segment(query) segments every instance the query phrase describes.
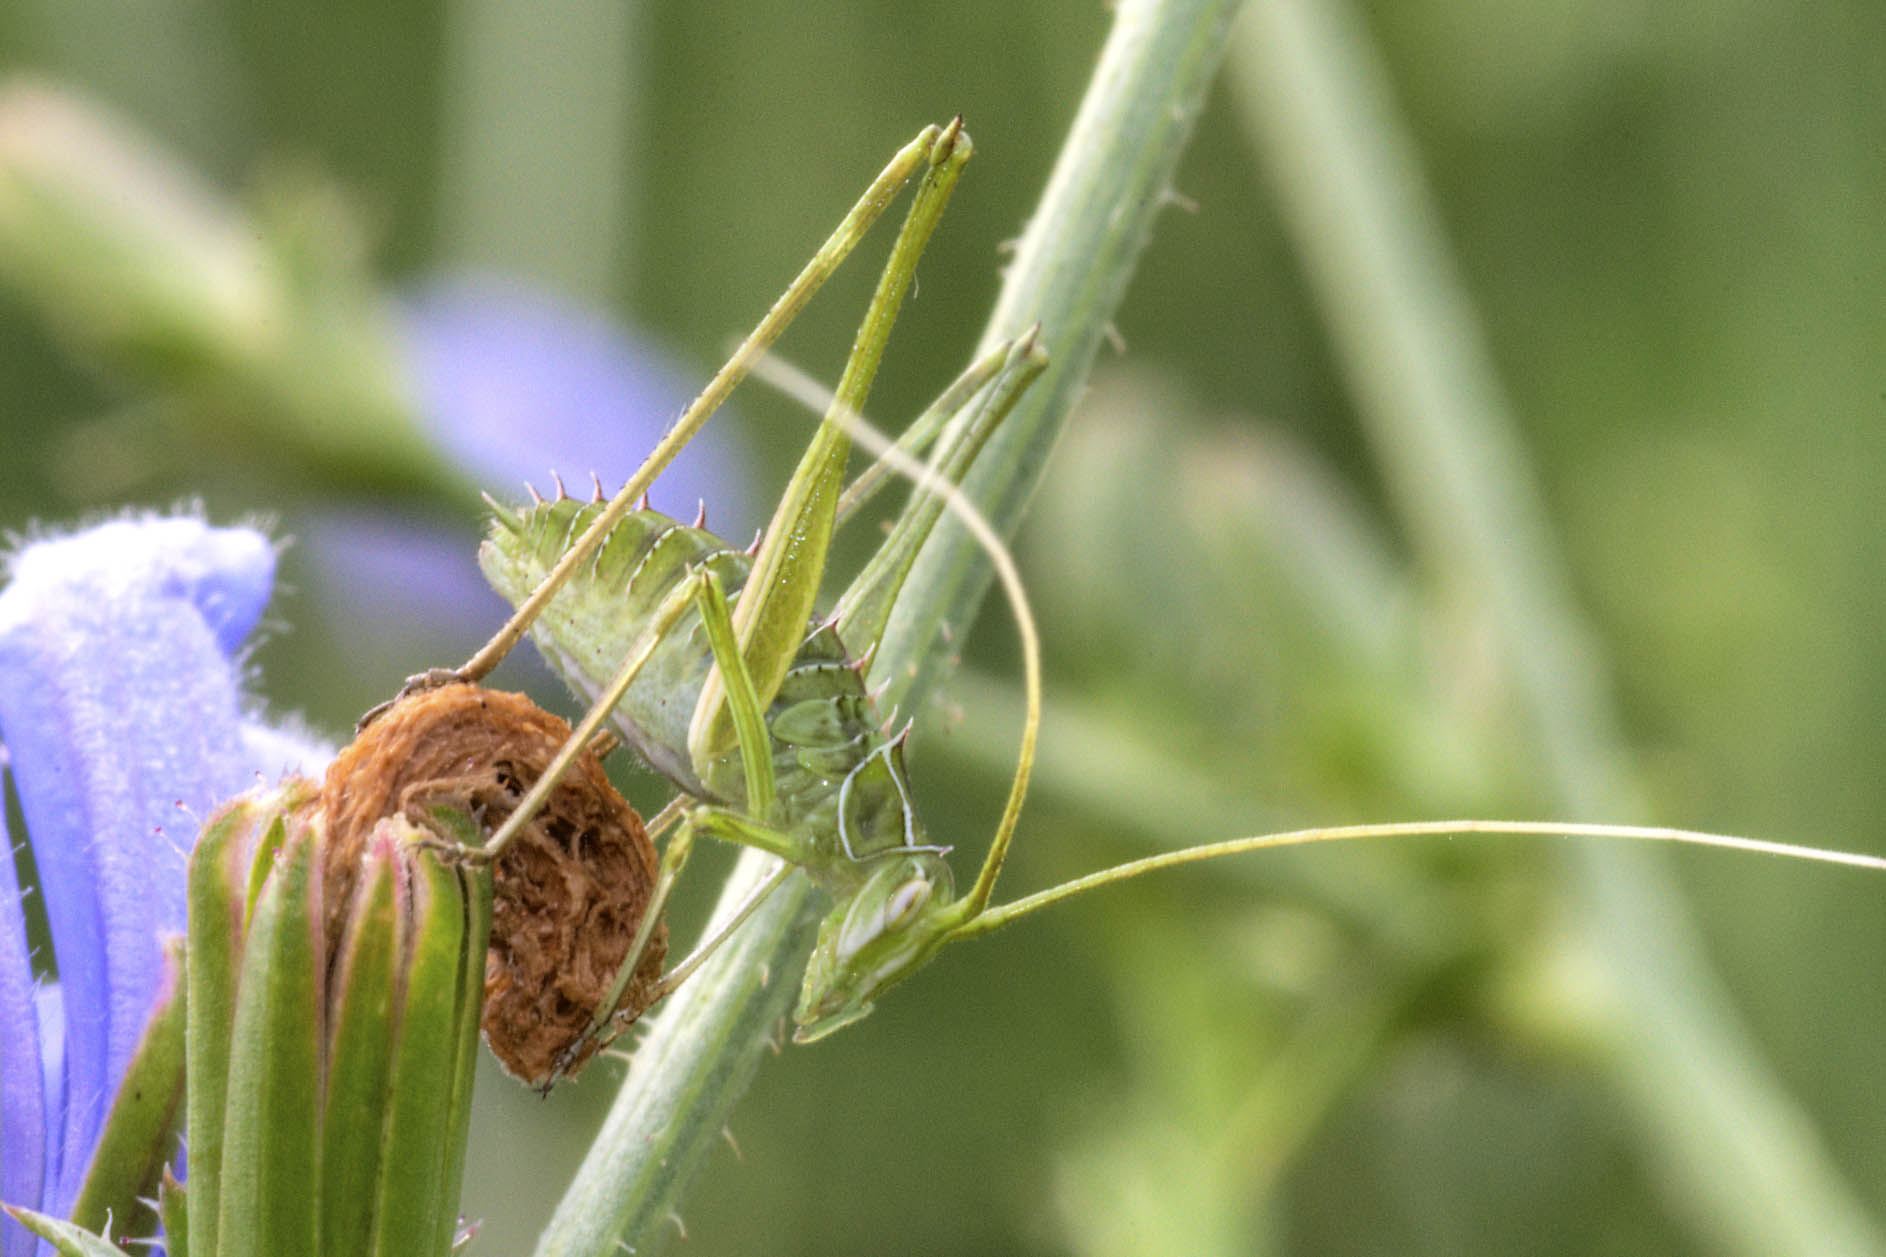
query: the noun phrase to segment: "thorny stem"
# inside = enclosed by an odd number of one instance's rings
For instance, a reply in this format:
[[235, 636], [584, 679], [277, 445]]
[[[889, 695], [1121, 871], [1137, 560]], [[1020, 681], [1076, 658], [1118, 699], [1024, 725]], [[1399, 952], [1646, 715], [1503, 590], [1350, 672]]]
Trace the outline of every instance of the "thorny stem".
[[[1181, 150], [1221, 59], [1236, 0], [1123, 0], [1094, 78], [1008, 277], [984, 346], [1007, 341], [1038, 320], [1054, 364], [987, 450], [968, 494], [1010, 532], [1041, 470], [1043, 456], [1071, 406], [1151, 228]], [[789, 878], [668, 1003], [635, 1053], [621, 1091], [536, 1249], [538, 1257], [604, 1257], [628, 1247], [647, 1255], [665, 1244], [681, 1194], [720, 1132], [793, 998], [798, 958], [809, 941], [811, 890], [806, 878]], [[889, 703], [909, 702], [935, 676], [923, 662], [943, 622], [966, 623], [989, 576], [973, 540], [957, 527], [925, 548], [930, 567], [911, 579], [898, 610], [903, 629], [878, 652], [877, 667], [894, 681]], [[723, 892], [717, 916], [730, 914], [776, 866], [771, 857], [748, 853]]]
[[[994, 435], [962, 487], [1003, 536], [1012, 535], [1031, 497], [1055, 437], [1083, 387], [1160, 209], [1173, 202], [1171, 182], [1178, 159], [1224, 52], [1237, 0], [1139, 0], [1118, 4], [1112, 33], [1048, 185], [1008, 266], [1005, 284], [978, 348], [979, 355], [1011, 341], [1037, 322], [1049, 365]], [[939, 633], [971, 623], [992, 574], [960, 523], [946, 516], [921, 551], [889, 623], [872, 671], [873, 683], [888, 683], [883, 707], [907, 711], [942, 678], [952, 653], [935, 649]]]

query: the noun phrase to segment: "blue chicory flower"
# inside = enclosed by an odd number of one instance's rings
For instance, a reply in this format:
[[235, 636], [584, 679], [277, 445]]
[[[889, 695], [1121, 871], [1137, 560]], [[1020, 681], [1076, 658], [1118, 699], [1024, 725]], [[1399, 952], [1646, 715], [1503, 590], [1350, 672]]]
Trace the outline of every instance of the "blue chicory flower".
[[[262, 614], [273, 580], [276, 553], [269, 539], [247, 528], [213, 528], [195, 517], [137, 517], [35, 541], [13, 556], [10, 583], [0, 595], [0, 735], [35, 863], [57, 971], [57, 990], [34, 986], [12, 860], [0, 860], [0, 1201], [63, 1214], [74, 1199], [114, 1091], [165, 975], [159, 937], [183, 930], [185, 858], [198, 823], [219, 801], [292, 768], [318, 772], [325, 750], [296, 735], [270, 730], [244, 713], [240, 648]], [[0, 1257], [25, 1257], [36, 1242], [9, 1220], [0, 1221]]]

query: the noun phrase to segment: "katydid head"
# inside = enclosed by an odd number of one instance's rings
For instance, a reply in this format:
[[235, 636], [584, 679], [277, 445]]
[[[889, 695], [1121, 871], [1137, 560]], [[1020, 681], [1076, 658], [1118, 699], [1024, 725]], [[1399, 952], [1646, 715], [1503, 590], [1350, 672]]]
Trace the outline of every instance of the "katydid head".
[[952, 873], [940, 854], [922, 851], [881, 857], [859, 891], [836, 905], [824, 921], [807, 967], [796, 1015], [795, 1042], [809, 1043], [867, 1015], [879, 994], [923, 966], [962, 923], [966, 906], [955, 898]]

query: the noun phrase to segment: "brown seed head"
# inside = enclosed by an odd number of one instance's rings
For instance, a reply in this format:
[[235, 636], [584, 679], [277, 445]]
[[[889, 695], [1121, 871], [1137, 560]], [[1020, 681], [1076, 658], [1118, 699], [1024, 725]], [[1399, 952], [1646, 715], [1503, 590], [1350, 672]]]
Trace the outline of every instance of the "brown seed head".
[[[543, 1085], [572, 1046], [579, 1050], [565, 1072], [575, 1072], [596, 1048], [580, 1040], [630, 946], [652, 896], [658, 861], [638, 815], [609, 782], [595, 756], [582, 754], [539, 816], [502, 852], [493, 871], [493, 912], [482, 1026], [487, 1042], [508, 1072], [532, 1085]], [[518, 694], [457, 682], [405, 694], [369, 721], [327, 771], [320, 802], [329, 830], [324, 869], [329, 905], [345, 905], [368, 833], [381, 817], [398, 814], [424, 825], [431, 810], [442, 805], [465, 811], [488, 833], [501, 824], [570, 735], [569, 725]], [[619, 1025], [634, 1019], [652, 1002], [666, 952], [666, 925], [659, 923], [615, 1014]], [[328, 937], [338, 937], [338, 920], [330, 919]]]

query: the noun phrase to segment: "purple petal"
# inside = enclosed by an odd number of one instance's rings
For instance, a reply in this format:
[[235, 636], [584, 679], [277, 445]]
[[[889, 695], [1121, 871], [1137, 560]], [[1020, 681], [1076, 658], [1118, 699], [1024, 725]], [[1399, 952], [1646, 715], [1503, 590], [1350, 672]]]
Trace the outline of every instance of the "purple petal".
[[[10, 844], [0, 811], [0, 1202], [36, 1207], [40, 1204], [46, 1151], [46, 1079], [35, 1004], [35, 987]], [[37, 1241], [9, 1218], [0, 1217], [0, 1257], [29, 1257]]]
[[37, 541], [15, 558], [11, 585], [0, 595], [0, 725], [41, 877], [65, 1012], [65, 1119], [50, 1207], [68, 1208], [113, 1089], [137, 1041], [164, 970], [158, 936], [184, 926], [184, 856], [199, 817], [252, 782], [235, 669], [228, 656], [260, 616], [272, 579], [275, 554], [267, 538], [246, 529], [212, 529], [199, 519], [142, 519], [112, 522], [69, 537]]
[[476, 538], [465, 529], [373, 510], [326, 511], [297, 528], [312, 569], [306, 601], [332, 614], [338, 623], [370, 625], [374, 649], [388, 658], [405, 660], [404, 673], [416, 671], [420, 660], [463, 656], [481, 644], [511, 609], [484, 581], [476, 565]]
[[[479, 483], [514, 492], [520, 481], [558, 472], [578, 491], [594, 474], [611, 490], [629, 476], [697, 391], [699, 383], [676, 370], [662, 355], [638, 343], [603, 315], [494, 277], [443, 282], [421, 293], [409, 306], [408, 337], [424, 426], [436, 442]], [[697, 501], [706, 501], [730, 528], [745, 529], [746, 486], [743, 464], [726, 424], [710, 423], [659, 480], [651, 497], [667, 510], [692, 514]]]

